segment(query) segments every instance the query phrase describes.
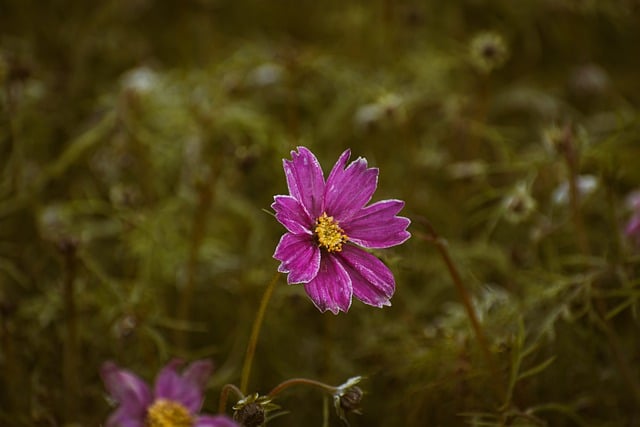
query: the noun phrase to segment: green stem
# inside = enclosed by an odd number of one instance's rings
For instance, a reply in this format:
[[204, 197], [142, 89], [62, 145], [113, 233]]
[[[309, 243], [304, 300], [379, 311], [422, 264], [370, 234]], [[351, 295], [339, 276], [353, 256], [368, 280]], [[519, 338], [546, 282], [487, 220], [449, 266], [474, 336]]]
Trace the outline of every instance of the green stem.
[[[212, 182], [201, 184], [199, 190], [199, 202], [194, 217], [187, 262], [185, 286], [182, 292], [177, 312], [177, 319], [188, 324], [190, 319], [189, 315], [195, 287], [195, 280], [198, 261], [200, 250], [206, 233], [209, 217], [208, 213], [213, 199]], [[176, 331], [176, 344], [179, 351], [184, 352], [186, 345], [186, 332], [184, 328], [181, 328]]]
[[[440, 237], [430, 223], [425, 220], [424, 222], [429, 234], [425, 236], [418, 233], [418, 237], [435, 245], [439, 252], [447, 268], [465, 309], [468, 318], [474, 331], [477, 342], [481, 350], [486, 363], [492, 373], [493, 378], [498, 379], [498, 371], [493, 361], [488, 344], [479, 320], [473, 306], [471, 296], [464, 285], [457, 268], [450, 255], [446, 240]], [[499, 393], [499, 381], [495, 381], [496, 387]]]
[[335, 393], [337, 389], [336, 387], [330, 386], [321, 382], [309, 379], [303, 378], [292, 378], [281, 383], [272, 389], [267, 395], [268, 397], [272, 398], [286, 389], [292, 386], [297, 385], [306, 385], [314, 387], [331, 394]]
[[251, 371], [252, 364], [259, 335], [268, 303], [271, 298], [274, 289], [280, 275], [279, 273], [276, 273], [268, 285], [261, 300], [259, 309], [256, 315], [253, 325], [247, 349], [241, 375], [241, 381], [240, 390], [246, 392]]
[[579, 204], [579, 191], [577, 182], [579, 178], [577, 175], [577, 171], [575, 167], [570, 164], [569, 167], [570, 171], [569, 184], [570, 203], [572, 214], [572, 218], [576, 232], [576, 237], [578, 246], [583, 254], [587, 255], [589, 252], [589, 246], [587, 236], [585, 231], [584, 224]]
[[77, 316], [75, 300], [76, 256], [76, 242], [70, 240], [65, 240], [60, 243], [60, 250], [64, 257], [64, 270], [63, 296], [66, 318], [65, 317], [66, 333], [63, 348], [63, 380], [65, 392], [64, 396], [65, 418], [70, 423], [75, 420], [78, 414], [79, 385], [78, 376], [78, 368], [79, 366], [77, 358], [78, 353], [77, 332]]
[[576, 233], [577, 244], [580, 250], [584, 255], [588, 255], [589, 251], [589, 246], [582, 215], [580, 208], [580, 197], [578, 185], [579, 175], [579, 152], [576, 146], [573, 131], [570, 125], [566, 125], [561, 146], [569, 175], [568, 179], [569, 189], [569, 200], [573, 223]]
[[221, 414], [225, 412], [229, 394], [231, 392], [235, 393], [239, 400], [245, 397], [241, 391], [238, 387], [232, 384], [225, 384], [222, 389], [221, 392], [218, 411]]

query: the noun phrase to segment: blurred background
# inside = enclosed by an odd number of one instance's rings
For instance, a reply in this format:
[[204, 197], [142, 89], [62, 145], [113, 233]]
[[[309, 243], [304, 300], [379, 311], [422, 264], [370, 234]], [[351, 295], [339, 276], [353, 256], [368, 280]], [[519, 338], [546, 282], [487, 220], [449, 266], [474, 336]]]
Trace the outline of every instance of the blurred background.
[[[249, 389], [263, 394], [288, 377], [306, 377], [337, 385], [356, 374], [365, 376], [361, 415], [348, 415], [352, 426], [634, 426], [640, 424], [639, 270], [638, 230], [625, 227], [640, 208], [628, 198], [640, 184], [640, 3], [636, 0], [460, 0], [338, 1], [118, 0], [0, 0], [0, 426], [101, 426], [112, 409], [99, 376], [99, 365], [110, 359], [150, 381], [167, 360], [211, 358], [217, 367], [207, 389], [204, 412], [216, 413], [221, 386], [238, 382], [248, 336], [262, 295], [278, 264], [271, 255], [284, 229], [269, 213], [273, 195], [287, 193], [281, 161], [299, 144], [312, 149], [327, 172], [345, 148], [381, 170], [375, 199], [400, 198], [407, 202], [402, 214], [412, 219], [412, 238], [404, 245], [376, 253], [394, 272], [398, 286], [390, 308], [374, 309], [355, 300], [348, 314], [319, 314], [300, 286], [287, 286], [281, 277], [265, 315]], [[269, 426], [342, 425], [336, 414], [323, 415], [323, 398], [315, 389], [293, 388], [275, 402], [291, 413], [270, 421]], [[441, 253], [430, 239], [430, 226], [442, 237], [468, 292], [486, 341], [483, 352]]]

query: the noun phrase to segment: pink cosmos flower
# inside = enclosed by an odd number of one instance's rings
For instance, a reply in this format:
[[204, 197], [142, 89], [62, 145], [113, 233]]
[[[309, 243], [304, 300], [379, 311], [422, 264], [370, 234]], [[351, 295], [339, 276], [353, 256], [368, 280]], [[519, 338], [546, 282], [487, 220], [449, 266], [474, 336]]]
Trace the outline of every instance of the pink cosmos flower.
[[239, 427], [234, 421], [224, 415], [212, 416], [198, 414], [203, 402], [203, 390], [212, 370], [212, 362], [205, 360], [192, 362], [180, 375], [176, 370], [182, 363], [175, 359], [164, 367], [158, 374], [153, 392], [144, 381], [129, 371], [120, 368], [111, 362], [105, 362], [101, 369], [101, 375], [106, 388], [110, 395], [119, 405], [107, 420], [106, 427]]
[[273, 257], [281, 262], [278, 271], [288, 274], [288, 284], [304, 284], [306, 292], [319, 310], [323, 312], [328, 310], [335, 314], [350, 309], [353, 294], [364, 303], [379, 307], [389, 305], [395, 289], [395, 281], [392, 273], [380, 260], [361, 248], [388, 248], [405, 242], [411, 235], [406, 230], [410, 223], [409, 219], [395, 215], [404, 207], [404, 202], [399, 200], [383, 200], [367, 206], [377, 186], [378, 168], [368, 168], [366, 159], [360, 157], [347, 166], [350, 150], [343, 152], [325, 181], [322, 169], [315, 155], [305, 147], [298, 147], [298, 151], [291, 151], [292, 160], [282, 160], [290, 195], [276, 195], [272, 205], [276, 218], [289, 231], [282, 236]]

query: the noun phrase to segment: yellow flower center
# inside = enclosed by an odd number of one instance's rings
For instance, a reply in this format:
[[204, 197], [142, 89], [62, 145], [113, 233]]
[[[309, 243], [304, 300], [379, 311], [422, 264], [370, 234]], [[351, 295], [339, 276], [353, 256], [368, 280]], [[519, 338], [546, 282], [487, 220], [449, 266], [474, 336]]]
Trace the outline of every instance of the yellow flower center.
[[324, 213], [316, 220], [315, 235], [319, 246], [330, 252], [340, 252], [342, 249], [342, 245], [349, 239], [343, 230], [333, 218]]
[[147, 410], [147, 414], [145, 422], [145, 427], [193, 427], [193, 419], [187, 408], [180, 404], [169, 400], [161, 399], [157, 399]]

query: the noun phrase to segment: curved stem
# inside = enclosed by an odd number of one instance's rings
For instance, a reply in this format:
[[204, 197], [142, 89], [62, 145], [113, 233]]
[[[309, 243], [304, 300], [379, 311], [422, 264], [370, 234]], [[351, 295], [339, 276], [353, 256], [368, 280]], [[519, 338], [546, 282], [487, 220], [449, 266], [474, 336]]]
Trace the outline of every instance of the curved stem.
[[260, 306], [253, 324], [251, 334], [247, 348], [241, 375], [240, 391], [246, 392], [249, 380], [253, 360], [258, 339], [267, 306], [279, 277], [281, 273], [276, 273], [273, 277], [266, 289], [260, 303]]
[[219, 403], [218, 413], [222, 414], [225, 412], [229, 394], [230, 392], [234, 392], [239, 399], [239, 400], [244, 398], [244, 396], [240, 389], [236, 386], [232, 384], [225, 384], [221, 391]]
[[332, 395], [338, 388], [313, 380], [304, 378], [292, 378], [281, 383], [272, 389], [267, 395], [269, 397], [274, 397], [286, 389], [292, 386], [297, 385], [306, 385], [318, 388]]
[[[427, 220], [423, 221], [427, 229], [429, 235], [416, 234], [422, 239], [430, 242], [434, 244], [438, 250], [447, 268], [458, 293], [475, 334], [479, 346], [485, 359], [487, 365], [491, 371], [494, 378], [498, 378], [498, 371], [493, 361], [485, 335], [477, 315], [474, 309], [470, 295], [463, 283], [461, 277], [455, 264], [450, 256], [446, 240], [440, 237], [433, 227]], [[495, 381], [496, 387], [499, 392], [499, 381]]]

